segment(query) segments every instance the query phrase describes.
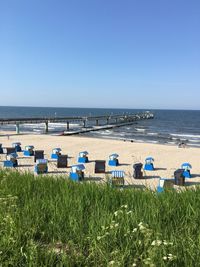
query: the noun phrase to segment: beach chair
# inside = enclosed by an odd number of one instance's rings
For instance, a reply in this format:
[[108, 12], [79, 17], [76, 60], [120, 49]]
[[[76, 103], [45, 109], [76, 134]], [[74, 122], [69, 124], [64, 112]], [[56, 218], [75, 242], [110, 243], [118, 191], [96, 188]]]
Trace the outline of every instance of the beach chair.
[[61, 155], [61, 151], [63, 151], [59, 148], [55, 148], [52, 150], [51, 159], [53, 159], [57, 160], [59, 155]]
[[192, 169], [192, 167], [190, 163], [183, 163], [181, 167], [181, 170], [182, 168], [184, 170], [183, 174], [185, 178], [192, 178], [190, 170]]
[[175, 181], [175, 185], [184, 186], [185, 184], [185, 182], [184, 169], [179, 169], [175, 171], [174, 174]]
[[14, 147], [4, 147], [3, 150], [3, 154], [9, 155], [16, 152]]
[[84, 178], [84, 174], [83, 169], [84, 171], [85, 167], [83, 164], [79, 164], [77, 165], [73, 165], [71, 166], [70, 179], [74, 181], [82, 181]]
[[96, 160], [95, 163], [95, 173], [105, 173], [105, 170], [106, 166], [105, 168], [106, 162], [105, 160]]
[[143, 164], [141, 163], [137, 163], [133, 165], [133, 171], [134, 169], [133, 173], [133, 177], [136, 179], [143, 179], [143, 174], [142, 170]]
[[19, 142], [14, 142], [16, 143], [12, 143], [12, 147], [15, 148], [16, 153], [17, 152], [21, 152], [22, 151], [21, 147], [21, 143]]
[[34, 162], [35, 162], [40, 159], [44, 159], [44, 150], [35, 150], [34, 153]]
[[48, 172], [48, 165], [47, 167], [48, 160], [46, 159], [38, 159], [36, 162], [35, 166], [34, 171], [36, 174], [43, 174]]
[[165, 191], [165, 189], [172, 189], [174, 186], [174, 179], [172, 179], [160, 178], [159, 181], [159, 183], [157, 187], [157, 192], [160, 193]]
[[68, 165], [68, 155], [58, 155], [57, 162], [57, 168], [66, 168]]
[[7, 154], [7, 158], [4, 162], [4, 167], [8, 167], [6, 168], [13, 167], [17, 167], [18, 165], [17, 157], [18, 157], [17, 153], [12, 153], [8, 155]]
[[148, 171], [152, 171], [155, 170], [153, 162], [154, 162], [154, 159], [152, 157], [148, 157], [145, 159], [145, 163], [144, 170]]
[[78, 162], [79, 163], [88, 163], [89, 162], [88, 155], [89, 153], [87, 151], [83, 151], [79, 153]]
[[29, 146], [25, 146], [24, 155], [25, 156], [33, 156], [34, 154], [34, 146], [32, 145], [27, 145]]
[[115, 153], [113, 155], [112, 153], [109, 157], [109, 160], [108, 165], [111, 166], [118, 166], [119, 164], [119, 160], [118, 159], [119, 155]]
[[115, 170], [111, 172], [111, 176], [112, 174], [110, 181], [111, 186], [118, 187], [123, 187], [125, 182], [124, 179], [125, 172], [120, 170], [119, 171]]
[[0, 154], [3, 154], [3, 151], [2, 144], [0, 144]]

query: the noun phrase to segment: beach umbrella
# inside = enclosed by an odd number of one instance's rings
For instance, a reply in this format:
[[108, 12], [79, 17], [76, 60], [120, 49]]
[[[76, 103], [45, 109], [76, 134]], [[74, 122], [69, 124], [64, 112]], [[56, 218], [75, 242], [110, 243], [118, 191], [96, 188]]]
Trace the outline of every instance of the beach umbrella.
[[181, 167], [183, 169], [192, 169], [192, 167], [190, 163], [183, 163]]

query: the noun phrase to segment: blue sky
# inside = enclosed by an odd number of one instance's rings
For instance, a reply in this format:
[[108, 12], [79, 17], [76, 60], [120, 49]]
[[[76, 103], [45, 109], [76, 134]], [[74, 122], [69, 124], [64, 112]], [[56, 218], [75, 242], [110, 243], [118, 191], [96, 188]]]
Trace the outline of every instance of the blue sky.
[[200, 97], [200, 0], [194, 0], [53, 0], [0, 0], [0, 77], [1, 105], [34, 106], [90, 107], [135, 108], [200, 109], [199, 101]]

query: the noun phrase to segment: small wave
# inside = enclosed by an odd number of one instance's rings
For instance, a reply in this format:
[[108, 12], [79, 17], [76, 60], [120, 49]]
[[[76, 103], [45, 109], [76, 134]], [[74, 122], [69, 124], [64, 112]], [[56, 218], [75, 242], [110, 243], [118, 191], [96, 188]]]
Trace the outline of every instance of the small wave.
[[196, 135], [184, 134], [169, 134], [172, 136], [178, 137], [191, 138], [200, 138], [200, 135]]
[[152, 132], [154, 133], [147, 133], [147, 135], [154, 136], [158, 136], [160, 134], [156, 133]]
[[141, 132], [145, 132], [147, 130], [143, 128], [135, 128], [136, 131]]

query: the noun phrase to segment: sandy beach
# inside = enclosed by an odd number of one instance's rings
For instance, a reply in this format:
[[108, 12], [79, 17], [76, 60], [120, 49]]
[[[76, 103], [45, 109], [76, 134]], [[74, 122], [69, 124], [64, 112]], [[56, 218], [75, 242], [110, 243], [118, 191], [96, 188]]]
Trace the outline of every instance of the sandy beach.
[[[22, 150], [27, 145], [34, 145], [35, 149], [41, 149], [45, 151], [45, 158], [49, 160], [49, 174], [58, 175], [62, 174], [67, 176], [70, 171], [70, 166], [77, 163], [78, 152], [86, 150], [89, 152], [89, 163], [85, 164], [86, 167], [85, 174], [88, 180], [93, 180], [103, 182], [105, 182], [106, 174], [94, 174], [94, 160], [108, 160], [109, 155], [113, 153], [119, 153], [119, 167], [110, 167], [106, 162], [106, 172], [108, 173], [112, 170], [125, 170], [125, 184], [131, 184], [144, 185], [151, 188], [155, 188], [157, 186], [159, 178], [172, 178], [175, 170], [181, 167], [181, 163], [188, 162], [192, 164], [192, 178], [186, 181], [188, 185], [199, 184], [200, 182], [199, 148], [178, 148], [177, 146], [143, 143], [138, 143], [119, 140], [101, 139], [76, 136], [63, 136], [41, 135], [28, 134], [20, 135], [9, 133], [9, 139], [7, 135], [8, 133], [0, 132], [0, 142], [4, 148], [12, 146], [12, 143], [19, 141], [22, 145]], [[144, 161], [147, 156], [152, 156], [155, 160], [155, 171], [144, 171], [145, 179], [137, 180], [132, 178], [133, 172], [133, 164], [137, 162], [142, 162], [144, 165]], [[52, 149], [59, 146], [62, 150], [62, 154], [66, 154], [69, 156], [68, 163], [68, 168], [62, 169], [57, 169], [56, 162], [50, 159]], [[34, 168], [34, 162], [33, 157], [28, 158], [23, 156], [23, 153], [19, 153], [18, 168], [21, 171], [28, 170], [33, 172]], [[0, 166], [3, 167], [3, 161], [6, 156], [1, 154], [1, 159]]]

